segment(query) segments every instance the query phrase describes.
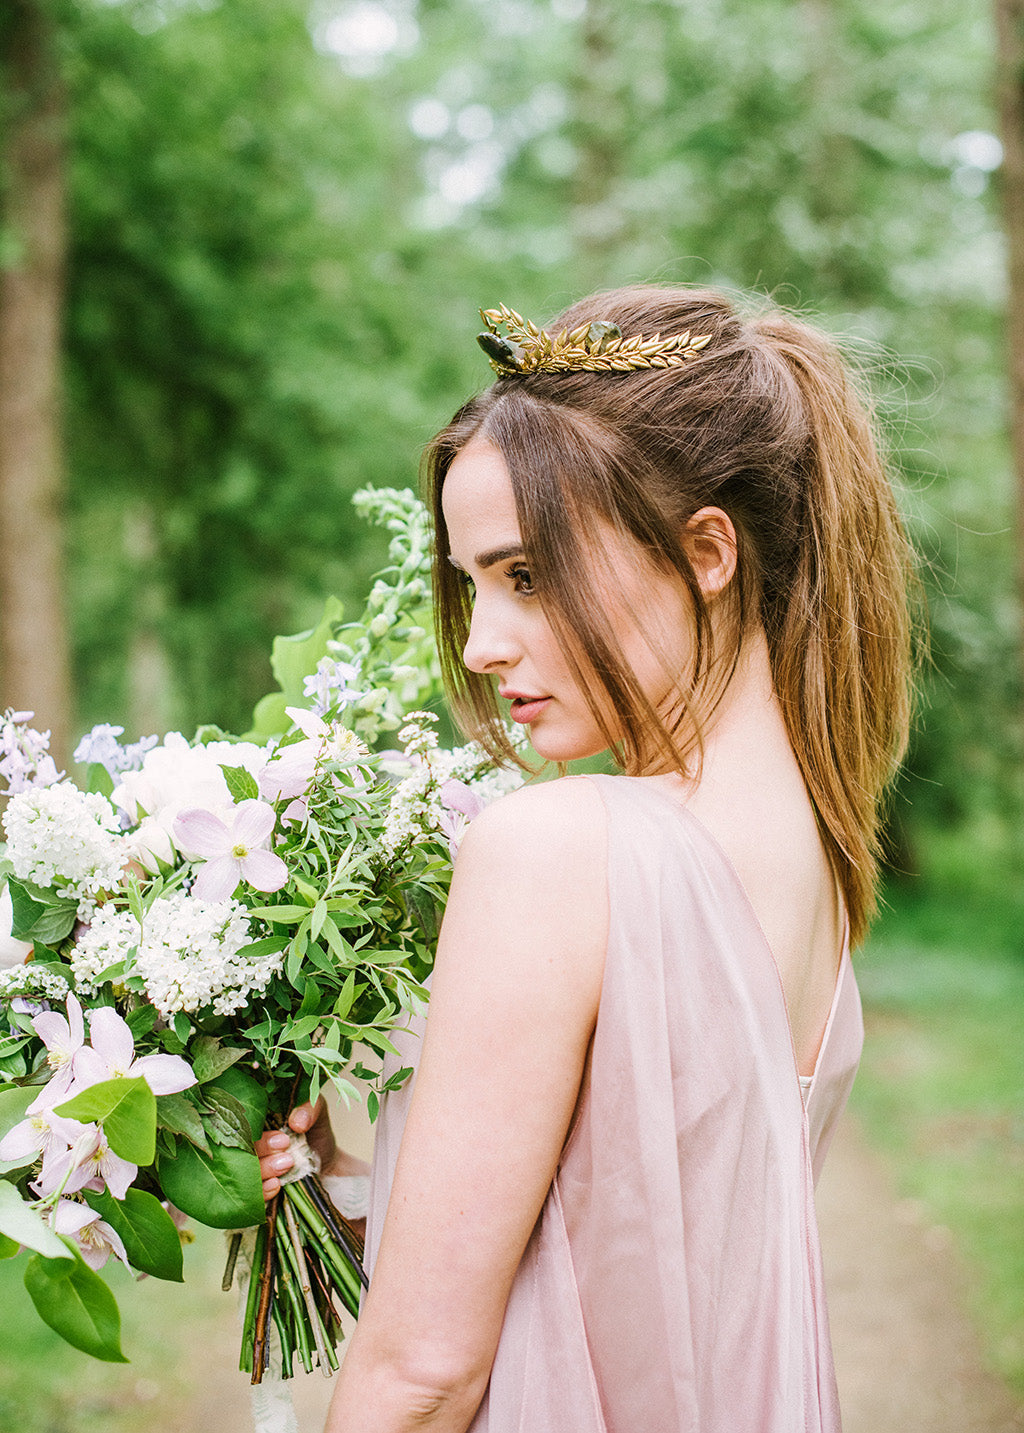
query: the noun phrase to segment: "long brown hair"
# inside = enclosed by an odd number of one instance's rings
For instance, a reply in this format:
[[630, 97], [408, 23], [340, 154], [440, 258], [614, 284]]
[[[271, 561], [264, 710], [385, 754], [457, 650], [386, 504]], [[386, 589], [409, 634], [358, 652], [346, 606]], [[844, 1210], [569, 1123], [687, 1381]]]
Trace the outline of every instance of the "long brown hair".
[[[463, 725], [496, 754], [511, 755], [491, 679], [468, 672], [461, 660], [471, 617], [470, 597], [449, 563], [441, 495], [448, 466], [471, 438], [486, 438], [505, 458], [513, 487], [525, 554], [545, 610], [577, 674], [601, 730], [627, 772], [651, 763], [652, 743], [673, 768], [691, 773], [703, 726], [736, 663], [743, 635], [756, 620], [765, 630], [776, 694], [848, 906], [853, 940], [862, 938], [875, 907], [882, 801], [906, 746], [911, 702], [913, 562], [865, 403], [837, 347], [817, 330], [778, 310], [742, 318], [727, 297], [715, 291], [637, 286], [585, 298], [545, 326], [552, 331], [607, 318], [626, 335], [711, 334], [701, 355], [680, 367], [611, 374], [580, 372], [503, 377], [461, 409], [427, 448], [426, 467], [436, 521], [435, 584], [438, 643], [453, 709]], [[675, 571], [690, 593], [694, 616], [693, 668], [681, 684], [681, 703], [671, 719], [652, 709], [610, 630], [592, 580], [598, 522], [610, 523], [662, 571]], [[709, 608], [680, 539], [686, 520], [705, 505], [726, 511], [737, 531], [737, 570], [730, 588], [733, 621], [713, 631]]]

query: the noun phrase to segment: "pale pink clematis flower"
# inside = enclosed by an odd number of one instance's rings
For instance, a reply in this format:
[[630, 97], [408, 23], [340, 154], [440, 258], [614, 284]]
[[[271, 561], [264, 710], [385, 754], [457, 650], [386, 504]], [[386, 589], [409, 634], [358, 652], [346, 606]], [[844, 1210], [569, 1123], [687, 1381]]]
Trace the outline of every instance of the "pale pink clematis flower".
[[101, 1218], [98, 1212], [76, 1201], [61, 1198], [56, 1205], [52, 1218], [52, 1226], [57, 1233], [74, 1239], [85, 1262], [96, 1271], [104, 1266], [111, 1252], [127, 1266], [128, 1258], [123, 1242], [114, 1229]]
[[74, 993], [68, 995], [66, 1003], [67, 1018], [54, 1011], [45, 1011], [33, 1018], [32, 1025], [48, 1050], [47, 1063], [54, 1072], [43, 1093], [31, 1106], [31, 1111], [43, 1104], [51, 1108], [60, 1102], [73, 1082], [77, 1057], [85, 1042], [83, 1008]]
[[351, 730], [337, 723], [328, 723], [314, 713], [303, 708], [287, 707], [286, 711], [295, 726], [302, 732], [304, 739], [281, 748], [261, 771], [258, 778], [261, 793], [270, 800], [276, 801], [285, 798], [298, 798], [285, 812], [286, 819], [301, 819], [305, 814], [305, 804], [301, 799], [312, 785], [319, 765], [326, 762], [355, 762], [368, 755], [368, 748]]
[[241, 801], [234, 810], [230, 826], [211, 812], [199, 808], [183, 812], [175, 821], [175, 834], [180, 844], [205, 859], [195, 878], [191, 893], [199, 900], [222, 901], [230, 899], [241, 880], [264, 892], [279, 890], [288, 880], [288, 869], [284, 861], [267, 848], [276, 822], [275, 812], [268, 803], [254, 799]]
[[90, 1045], [84, 1046], [75, 1056], [75, 1077], [69, 1098], [98, 1082], [121, 1078], [144, 1078], [155, 1096], [179, 1092], [196, 1083], [196, 1078], [188, 1062], [179, 1056], [164, 1054], [151, 1054], [135, 1059], [134, 1038], [126, 1021], [111, 1007], [100, 1007], [92, 1012], [90, 1018]]
[[[20, 1160], [29, 1155], [42, 1154], [42, 1168], [40, 1177], [51, 1190], [59, 1186], [60, 1179], [51, 1182], [53, 1171], [58, 1164], [66, 1171], [69, 1148], [95, 1127], [55, 1115], [42, 1096], [30, 1106], [25, 1119], [12, 1127], [0, 1142], [0, 1160]], [[48, 1085], [43, 1096], [49, 1091]]]
[[443, 810], [438, 822], [441, 832], [447, 837], [451, 858], [455, 859], [462, 839], [469, 824], [484, 808], [486, 804], [466, 783], [452, 777], [441, 786], [439, 796]]
[[101, 1191], [105, 1188], [118, 1200], [123, 1200], [138, 1171], [138, 1166], [111, 1151], [101, 1126], [91, 1125], [61, 1159], [54, 1161], [50, 1169], [41, 1171], [39, 1179], [34, 1186], [44, 1198], [59, 1188], [70, 1194], [85, 1189]]

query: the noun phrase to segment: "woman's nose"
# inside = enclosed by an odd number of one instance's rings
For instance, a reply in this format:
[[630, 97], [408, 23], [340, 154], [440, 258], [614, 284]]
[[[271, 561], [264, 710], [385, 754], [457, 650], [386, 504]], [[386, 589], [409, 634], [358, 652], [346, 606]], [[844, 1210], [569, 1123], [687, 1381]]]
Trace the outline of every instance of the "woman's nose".
[[470, 670], [479, 674], [485, 674], [505, 669], [514, 664], [519, 654], [514, 634], [507, 624], [501, 621], [500, 614], [478, 597], [473, 610], [469, 634], [463, 653], [464, 664]]

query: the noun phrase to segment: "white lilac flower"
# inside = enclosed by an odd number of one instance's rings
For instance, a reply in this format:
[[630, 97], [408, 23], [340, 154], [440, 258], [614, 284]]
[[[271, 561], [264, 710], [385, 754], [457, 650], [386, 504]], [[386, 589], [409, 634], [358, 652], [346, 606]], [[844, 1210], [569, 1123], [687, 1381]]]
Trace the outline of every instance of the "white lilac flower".
[[13, 905], [6, 881], [0, 889], [0, 970], [23, 964], [33, 949], [33, 943], [15, 938], [12, 933], [13, 917]]
[[96, 895], [118, 886], [126, 860], [125, 842], [118, 830], [118, 817], [109, 801], [99, 794], [82, 792], [70, 782], [60, 782], [51, 786], [28, 789], [12, 797], [2, 819], [8, 842], [6, 853], [17, 878], [56, 888], [57, 895], [77, 898], [81, 918], [91, 913]]
[[26, 725], [33, 716], [32, 712], [7, 709], [0, 720], [0, 774], [8, 783], [8, 794], [13, 795], [34, 787], [46, 787], [58, 781], [63, 773], [58, 772], [52, 757], [48, 753], [50, 731], [40, 732]]
[[38, 1001], [62, 1002], [69, 994], [69, 983], [59, 973], [39, 963], [32, 961], [0, 972], [0, 1002], [10, 1003], [13, 1010], [23, 1009], [25, 1013], [36, 1014], [41, 1012]]
[[77, 1245], [82, 1258], [94, 1271], [103, 1268], [112, 1252], [126, 1267], [128, 1263], [127, 1252], [119, 1234], [101, 1218], [98, 1212], [75, 1200], [59, 1199], [52, 1215], [52, 1226], [57, 1233], [73, 1238]]
[[145, 753], [157, 745], [158, 739], [155, 735], [145, 737], [135, 743], [124, 746], [116, 739], [125, 731], [122, 726], [102, 723], [96, 725], [79, 743], [73, 754], [74, 761], [84, 764], [97, 764], [103, 766], [114, 783], [122, 773], [136, 770], [141, 766]]
[[93, 914], [87, 928], [78, 934], [70, 954], [70, 964], [76, 987], [85, 996], [95, 995], [103, 982], [101, 978], [106, 970], [114, 966], [129, 965], [140, 938], [140, 926], [131, 911], [118, 909], [108, 902]]
[[253, 940], [245, 907], [234, 901], [208, 902], [177, 890], [155, 901], [146, 915], [142, 932], [130, 912], [120, 912], [104, 921], [102, 929], [96, 930], [107, 911], [102, 909], [92, 927], [80, 937], [70, 959], [79, 989], [85, 994], [94, 993], [99, 973], [119, 959], [129, 958], [131, 972], [143, 979], [148, 998], [166, 1019], [178, 1011], [193, 1012], [210, 1009], [214, 1014], [229, 1015], [246, 1006], [252, 994], [263, 990], [283, 965], [283, 953], [251, 958], [238, 953]]
[[199, 809], [182, 812], [175, 822], [175, 837], [183, 850], [188, 849], [203, 859], [194, 881], [193, 894], [197, 899], [216, 902], [228, 900], [242, 881], [263, 892], [278, 891], [288, 880], [288, 868], [283, 860], [268, 849], [276, 821], [274, 808], [262, 800], [248, 799], [234, 807], [226, 821], [211, 812]]

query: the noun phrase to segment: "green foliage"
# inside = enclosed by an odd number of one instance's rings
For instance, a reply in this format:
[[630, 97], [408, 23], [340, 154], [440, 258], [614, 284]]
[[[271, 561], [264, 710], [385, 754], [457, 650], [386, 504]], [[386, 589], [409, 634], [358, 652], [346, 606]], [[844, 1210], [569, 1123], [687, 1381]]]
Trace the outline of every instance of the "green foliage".
[[161, 1279], [183, 1282], [183, 1265], [181, 1239], [170, 1215], [155, 1196], [137, 1188], [129, 1188], [123, 1200], [116, 1199], [107, 1191], [85, 1193], [86, 1201], [122, 1239], [129, 1262], [134, 1269]]
[[80, 1259], [51, 1259], [36, 1255], [30, 1259], [25, 1272], [25, 1286], [40, 1317], [68, 1343], [102, 1361], [120, 1363], [128, 1362], [120, 1348], [120, 1316], [114, 1296], [103, 1280]]
[[167, 1198], [186, 1214], [213, 1228], [242, 1228], [261, 1223], [265, 1216], [258, 1159], [250, 1151], [213, 1143], [206, 1153], [189, 1143], [179, 1143], [173, 1153], [158, 1154], [156, 1168], [161, 1187]]
[[155, 1156], [157, 1109], [155, 1096], [144, 1078], [121, 1078], [95, 1083], [55, 1109], [59, 1115], [87, 1123], [93, 1121], [101, 1124], [111, 1150], [125, 1160], [140, 1166], [151, 1164]]
[[11, 1183], [0, 1179], [0, 1233], [31, 1250], [35, 1250], [46, 1258], [47, 1264], [75, 1258], [61, 1239], [48, 1227], [37, 1213], [25, 1203]]
[[[379, 561], [380, 545], [347, 520], [347, 498], [359, 484], [408, 478], [421, 442], [489, 373], [472, 342], [476, 307], [504, 300], [538, 320], [590, 288], [647, 277], [749, 286], [806, 306], [847, 341], [877, 387], [932, 595], [934, 650], [901, 840], [906, 847], [939, 823], [976, 821], [994, 810], [1008, 833], [1022, 811], [1020, 691], [1001, 351], [999, 237], [986, 157], [969, 138], [992, 130], [990, 31], [983, 11], [942, 0], [923, 8], [879, 0], [806, 8], [771, 0], [651, 0], [629, 8], [595, 0], [578, 12], [530, 0], [487, 7], [469, 0], [394, 9], [396, 46], [377, 55], [332, 54], [322, 16], [303, 0], [225, 0], [217, 6], [71, 0], [59, 8], [73, 127], [67, 353], [67, 424], [81, 725], [124, 711], [137, 730], [214, 719], [235, 730], [269, 680], [264, 656], [271, 633], [308, 624], [332, 590], [349, 603]], [[259, 703], [255, 732], [280, 733], [297, 676], [280, 647], [279, 692]], [[328, 641], [342, 614], [335, 608], [301, 641]]]

